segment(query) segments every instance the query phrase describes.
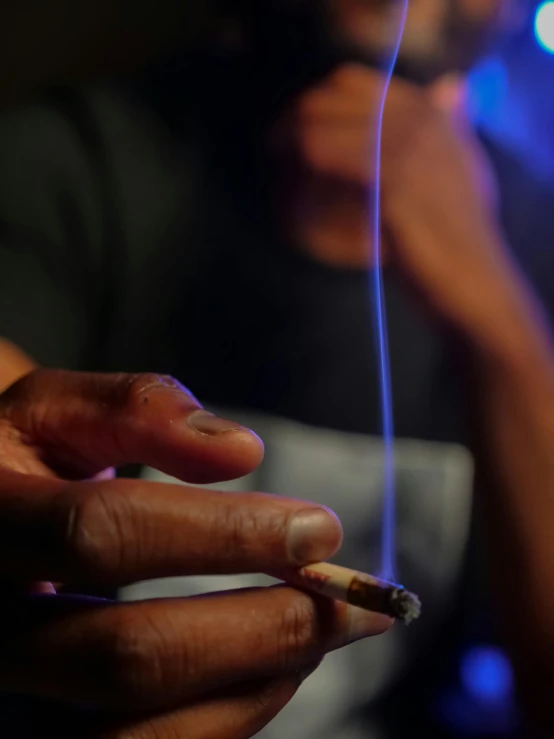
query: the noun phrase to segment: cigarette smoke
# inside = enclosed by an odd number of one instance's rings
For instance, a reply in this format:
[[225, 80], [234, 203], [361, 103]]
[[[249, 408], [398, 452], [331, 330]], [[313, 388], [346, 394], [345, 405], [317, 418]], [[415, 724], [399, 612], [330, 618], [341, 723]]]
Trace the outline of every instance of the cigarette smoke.
[[369, 277], [372, 317], [374, 324], [379, 383], [383, 448], [383, 509], [380, 576], [384, 579], [392, 581], [396, 580], [396, 545], [395, 541], [396, 517], [395, 463], [394, 454], [394, 425], [386, 310], [381, 259], [381, 222], [380, 199], [381, 149], [383, 117], [385, 102], [393, 72], [396, 65], [404, 31], [409, 4], [409, 0], [397, 0], [398, 8], [398, 18], [396, 26], [396, 41], [390, 56], [383, 65], [386, 83], [378, 111], [379, 124], [376, 139], [376, 171], [374, 192], [369, 197], [368, 208], [375, 255], [374, 266], [370, 271]]

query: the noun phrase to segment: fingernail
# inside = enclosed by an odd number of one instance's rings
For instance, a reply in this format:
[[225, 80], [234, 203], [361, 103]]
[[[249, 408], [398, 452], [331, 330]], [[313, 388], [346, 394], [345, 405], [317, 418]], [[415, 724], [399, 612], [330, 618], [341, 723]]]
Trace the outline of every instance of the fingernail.
[[393, 626], [394, 620], [386, 616], [367, 611], [353, 606], [348, 606], [348, 644], [359, 640], [384, 633]]
[[323, 508], [312, 508], [299, 511], [289, 522], [287, 533], [287, 545], [289, 556], [292, 564], [299, 565], [314, 563], [332, 556], [340, 547], [342, 540], [342, 530], [339, 520], [331, 511]]
[[189, 426], [194, 430], [205, 435], [215, 436], [221, 433], [242, 429], [241, 425], [233, 421], [221, 418], [205, 410], [198, 410], [189, 415], [187, 421]]

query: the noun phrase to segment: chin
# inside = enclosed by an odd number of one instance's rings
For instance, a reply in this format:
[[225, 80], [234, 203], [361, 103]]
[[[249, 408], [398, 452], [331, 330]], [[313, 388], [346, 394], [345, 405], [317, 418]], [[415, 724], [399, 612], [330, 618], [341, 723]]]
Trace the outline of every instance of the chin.
[[493, 48], [497, 39], [485, 34], [479, 35], [474, 34], [456, 38], [444, 38], [433, 47], [419, 48], [415, 45], [404, 44], [399, 56], [398, 65], [399, 75], [412, 81], [424, 84], [432, 82], [444, 75], [450, 73], [466, 74], [474, 67], [478, 60]]

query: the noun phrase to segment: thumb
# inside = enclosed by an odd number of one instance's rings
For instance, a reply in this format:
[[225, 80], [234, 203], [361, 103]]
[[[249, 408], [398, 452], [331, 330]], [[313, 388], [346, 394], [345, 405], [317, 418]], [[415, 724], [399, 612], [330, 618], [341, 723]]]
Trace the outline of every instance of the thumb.
[[191, 393], [174, 379], [153, 374], [102, 374], [80, 373], [52, 370], [37, 370], [20, 380], [0, 397], [0, 416], [11, 424], [28, 445], [36, 447], [53, 469], [62, 468], [77, 477], [90, 477], [107, 468], [127, 464], [146, 464], [179, 479], [200, 484], [237, 478], [249, 473], [259, 465], [263, 456], [263, 444], [255, 434], [236, 423], [220, 419], [204, 410]]

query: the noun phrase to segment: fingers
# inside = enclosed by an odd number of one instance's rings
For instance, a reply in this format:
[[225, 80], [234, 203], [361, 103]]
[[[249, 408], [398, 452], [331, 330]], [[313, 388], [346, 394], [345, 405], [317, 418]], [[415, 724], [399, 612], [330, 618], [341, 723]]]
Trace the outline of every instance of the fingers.
[[257, 494], [231, 494], [201, 489], [128, 480], [71, 483], [14, 473], [3, 473], [0, 483], [0, 576], [27, 581], [79, 582], [107, 585], [119, 585], [152, 578], [194, 574], [275, 571], [328, 558], [339, 549], [342, 538], [341, 526], [335, 516], [323, 507], [282, 497]]
[[323, 598], [314, 597], [285, 586], [279, 586], [186, 599], [111, 606], [82, 604], [65, 616], [59, 614], [63, 606], [55, 597], [44, 597], [39, 607], [36, 603], [4, 623], [3, 633], [10, 633], [9, 642], [2, 647], [3, 658], [0, 664], [0, 689], [117, 711], [156, 710], [181, 705], [208, 693], [245, 681], [286, 675], [318, 662], [325, 653], [366, 637], [381, 633], [391, 626], [390, 619]]
[[385, 92], [384, 79], [376, 72], [362, 66], [350, 65], [338, 70], [321, 84], [303, 95], [299, 100], [296, 110], [294, 139], [302, 162], [311, 170], [317, 173], [366, 186], [374, 183], [378, 137]]
[[52, 736], [58, 739], [174, 739], [179, 736], [188, 739], [240, 739], [253, 737], [282, 710], [294, 695], [301, 684], [302, 678], [310, 676], [311, 670], [277, 679], [257, 680], [212, 694], [183, 707], [154, 715], [143, 712], [140, 706], [135, 706], [134, 717], [122, 718], [111, 713], [105, 714], [99, 712], [29, 697], [5, 696], [0, 719], [0, 732], [2, 736], [24, 739], [35, 739], [40, 736]]
[[[393, 79], [386, 91], [384, 76], [362, 65], [344, 65], [322, 83], [300, 97], [291, 118], [294, 134], [290, 137], [295, 144], [301, 159], [308, 168], [318, 173], [366, 186], [374, 182], [377, 149], [378, 141], [382, 143], [383, 164], [387, 166], [405, 153], [408, 141], [412, 140], [414, 132], [425, 128], [432, 107], [426, 94], [404, 81]], [[383, 136], [378, 138], [383, 110]]]
[[65, 477], [89, 477], [109, 467], [132, 463], [146, 464], [188, 482], [205, 483], [240, 477], [250, 472], [260, 463], [263, 456], [263, 445], [255, 434], [235, 423], [219, 419], [204, 411], [189, 391], [171, 378], [155, 375], [109, 375], [40, 370], [25, 377], [9, 389], [0, 399], [0, 416], [11, 423], [27, 440], [30, 447], [40, 446], [50, 464], [65, 471]]
[[0, 392], [20, 378], [36, 368], [36, 364], [18, 347], [6, 339], [0, 338]]
[[287, 704], [294, 696], [301, 684], [301, 674], [278, 680], [257, 681], [239, 689], [161, 716], [137, 721], [120, 728], [104, 732], [100, 735], [95, 734], [94, 739], [169, 739], [173, 737], [185, 737], [189, 739], [250, 739], [265, 727]]
[[366, 138], [372, 139], [371, 132], [378, 120], [378, 111], [379, 91], [382, 86], [379, 76], [374, 72], [363, 67], [353, 65], [339, 69], [315, 87], [303, 93], [293, 102], [272, 132], [269, 142], [270, 148], [277, 157], [287, 156], [293, 150], [298, 149], [301, 157], [310, 132], [327, 131], [332, 132], [343, 130], [353, 132], [363, 130]]

